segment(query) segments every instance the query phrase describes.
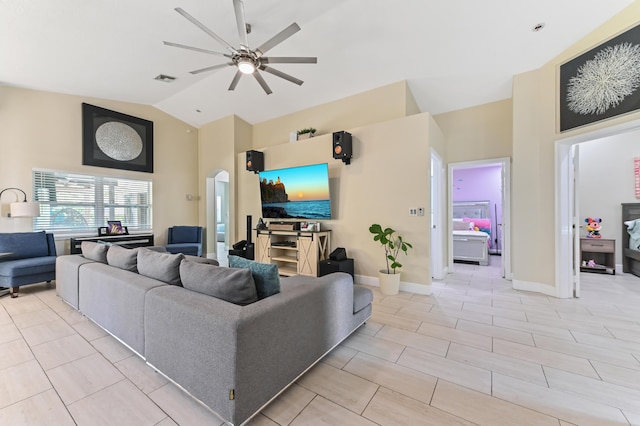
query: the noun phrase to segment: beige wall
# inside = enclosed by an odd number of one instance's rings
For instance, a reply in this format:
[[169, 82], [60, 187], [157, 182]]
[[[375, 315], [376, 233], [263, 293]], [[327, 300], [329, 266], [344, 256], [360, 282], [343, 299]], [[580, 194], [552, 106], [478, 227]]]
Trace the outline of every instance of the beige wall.
[[[197, 193], [197, 129], [150, 106], [0, 86], [0, 190], [7, 187], [18, 187], [32, 197], [32, 168], [39, 168], [73, 172], [146, 179], [153, 179], [153, 221], [156, 243], [164, 244], [168, 227], [177, 224], [197, 224], [198, 218], [197, 203], [186, 201], [186, 193]], [[154, 122], [154, 170], [153, 174], [82, 165], [81, 112], [82, 102], [102, 107], [149, 120]], [[31, 231], [32, 219], [9, 219], [5, 216], [0, 218], [0, 232]], [[13, 202], [12, 194], [4, 193], [2, 203]]]
[[207, 179], [215, 177], [219, 172], [224, 171], [229, 172], [229, 204], [231, 212], [229, 224], [231, 244], [237, 241], [234, 211], [236, 202], [235, 189], [237, 172], [235, 162], [236, 154], [251, 149], [251, 134], [252, 130], [250, 125], [236, 116], [229, 116], [201, 127], [199, 132], [198, 155], [198, 177], [200, 201], [199, 206], [199, 224], [205, 228], [205, 242], [204, 253], [215, 253], [215, 247], [207, 247], [207, 241], [215, 241], [215, 218], [213, 212], [207, 212], [207, 204], [215, 206], [214, 202], [207, 203], [207, 197], [213, 197], [214, 193], [207, 193]]
[[504, 100], [433, 116], [435, 120], [446, 137], [447, 144], [446, 149], [447, 162], [451, 163], [507, 157], [512, 157], [512, 134], [513, 130], [512, 109], [512, 99]]
[[316, 135], [331, 134], [335, 131], [339, 131], [414, 114], [420, 112], [405, 80], [332, 102], [303, 110], [258, 124], [253, 125], [253, 140], [252, 145], [255, 149], [259, 149], [288, 142], [290, 133], [304, 128], [312, 127], [317, 130]]
[[[640, 12], [640, 2], [636, 1], [622, 12], [546, 65], [538, 70], [515, 76], [513, 88], [513, 160], [512, 187], [513, 273], [515, 284], [529, 287], [541, 284], [540, 291], [553, 292], [555, 287], [556, 253], [554, 234], [555, 225], [555, 192], [554, 149], [556, 141], [640, 118], [639, 112], [560, 134], [556, 131], [557, 83], [556, 76], [560, 65], [582, 52], [588, 50], [636, 23]], [[541, 232], [540, 226], [533, 224], [545, 224], [545, 232]], [[544, 290], [544, 286], [553, 287], [549, 290]]]
[[[332, 138], [329, 133], [307, 140], [282, 144], [264, 149], [266, 169], [272, 169], [327, 162], [329, 167], [333, 220], [323, 221], [322, 226], [332, 231], [332, 248], [344, 247], [350, 257], [355, 258], [356, 274], [366, 277], [376, 277], [378, 270], [384, 267], [384, 255], [381, 247], [372, 240], [368, 227], [374, 223], [392, 227], [414, 245], [414, 249], [408, 257], [402, 259], [403, 269], [402, 281], [422, 285], [430, 284], [429, 260], [430, 256], [430, 229], [429, 216], [409, 216], [409, 208], [422, 207], [429, 211], [430, 190], [429, 167], [430, 160], [429, 137], [443, 138], [430, 114], [419, 114], [412, 116], [354, 128], [347, 128], [354, 140], [354, 155], [351, 165], [346, 165], [332, 158]], [[261, 216], [258, 175], [244, 171], [238, 177], [238, 222], [248, 214], [256, 218]], [[237, 157], [237, 168], [244, 164], [244, 156], [240, 153]], [[443, 145], [443, 141], [438, 139], [437, 144]]]

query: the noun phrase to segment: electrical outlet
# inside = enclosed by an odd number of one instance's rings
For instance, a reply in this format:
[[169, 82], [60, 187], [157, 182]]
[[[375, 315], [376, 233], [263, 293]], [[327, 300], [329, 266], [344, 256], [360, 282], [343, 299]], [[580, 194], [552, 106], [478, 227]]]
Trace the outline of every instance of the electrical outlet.
[[413, 208], [410, 208], [409, 211], [409, 215], [412, 216], [416, 216], [417, 214], [417, 209]]

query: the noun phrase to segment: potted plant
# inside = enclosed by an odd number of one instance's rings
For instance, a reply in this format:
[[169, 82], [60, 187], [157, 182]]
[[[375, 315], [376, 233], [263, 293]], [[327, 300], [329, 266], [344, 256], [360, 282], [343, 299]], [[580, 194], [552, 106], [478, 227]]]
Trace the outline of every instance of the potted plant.
[[311, 127], [303, 129], [297, 131], [297, 140], [306, 139], [314, 136], [316, 129]]
[[395, 269], [401, 268], [402, 264], [398, 261], [398, 257], [401, 253], [408, 254], [408, 249], [413, 248], [411, 244], [405, 241], [402, 236], [396, 234], [395, 230], [388, 227], [383, 229], [379, 224], [374, 224], [369, 227], [369, 231], [373, 234], [373, 240], [380, 243], [385, 251], [386, 269], [379, 270], [380, 289], [383, 294], [390, 295], [397, 294], [399, 290], [400, 276], [400, 272]]

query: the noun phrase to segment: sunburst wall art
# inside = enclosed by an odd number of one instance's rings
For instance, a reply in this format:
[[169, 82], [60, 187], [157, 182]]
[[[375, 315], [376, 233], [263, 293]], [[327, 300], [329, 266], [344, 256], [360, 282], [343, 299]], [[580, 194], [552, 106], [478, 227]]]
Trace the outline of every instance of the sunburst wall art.
[[634, 111], [640, 108], [640, 24], [560, 66], [560, 132]]

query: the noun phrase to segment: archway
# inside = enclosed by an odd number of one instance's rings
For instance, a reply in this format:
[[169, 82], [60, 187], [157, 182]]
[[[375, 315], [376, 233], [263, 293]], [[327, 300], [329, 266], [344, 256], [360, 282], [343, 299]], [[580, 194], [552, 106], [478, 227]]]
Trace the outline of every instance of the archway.
[[206, 237], [207, 257], [216, 258], [223, 267], [228, 264], [227, 259], [230, 237], [230, 205], [229, 182], [229, 173], [225, 170], [220, 170], [213, 173], [212, 177], [208, 177], [206, 183]]

